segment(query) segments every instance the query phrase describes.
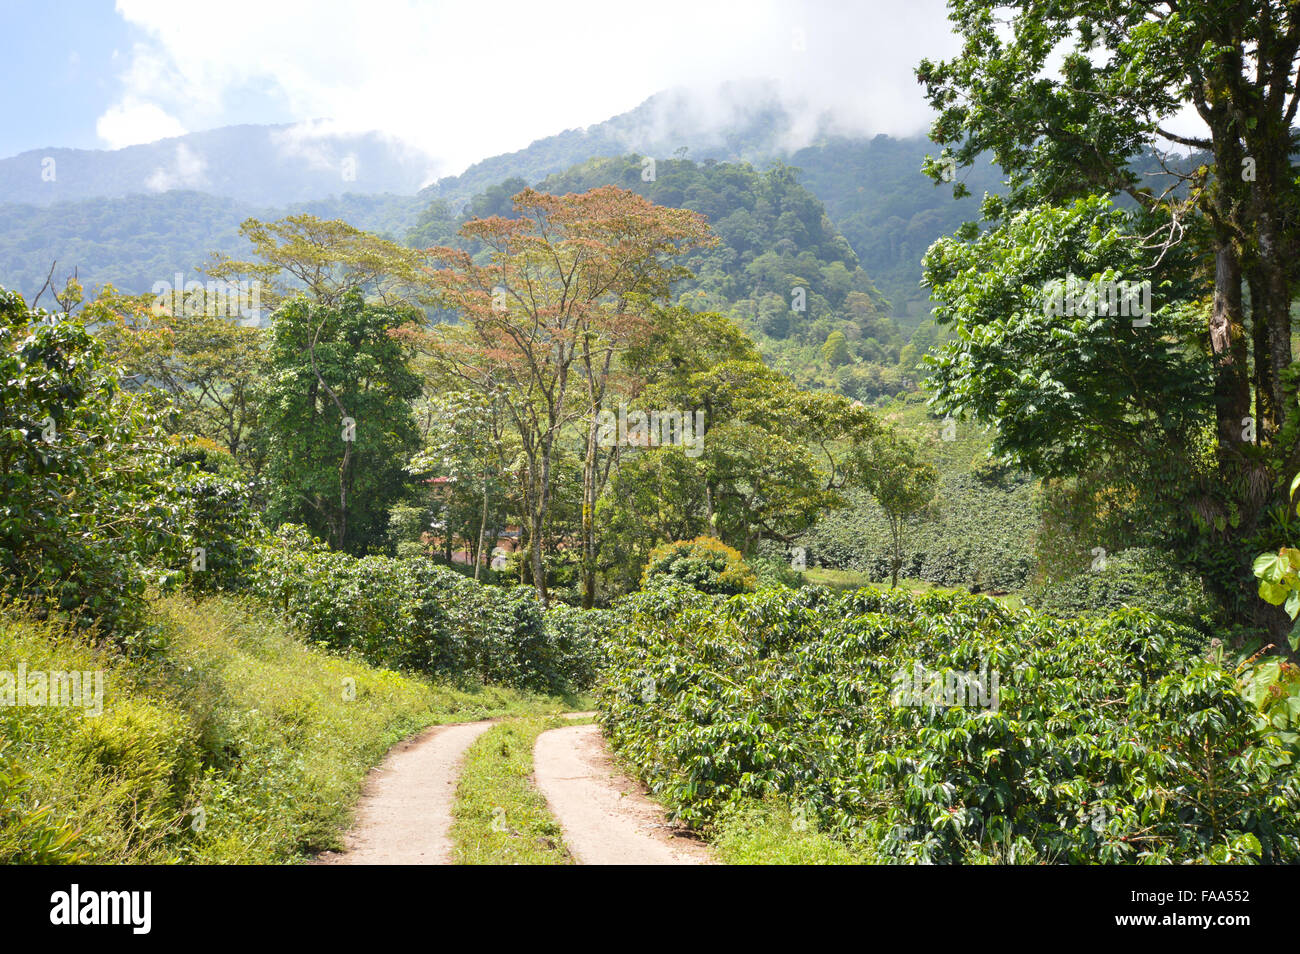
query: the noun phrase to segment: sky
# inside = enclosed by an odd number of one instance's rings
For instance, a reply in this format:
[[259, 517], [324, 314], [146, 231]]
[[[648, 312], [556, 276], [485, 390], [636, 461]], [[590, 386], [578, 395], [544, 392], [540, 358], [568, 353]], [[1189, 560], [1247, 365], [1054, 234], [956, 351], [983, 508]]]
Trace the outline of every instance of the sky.
[[903, 135], [925, 131], [930, 118], [912, 70], [923, 57], [948, 58], [959, 49], [948, 28], [943, 0], [754, 0], [739, 3], [704, 0], [537, 0], [526, 2], [383, 0], [215, 0], [0, 0], [0, 158], [49, 146], [111, 149], [195, 131], [243, 123], [311, 123], [306, 129], [327, 132], [379, 131], [429, 154], [439, 175], [455, 174], [479, 159], [525, 147], [535, 139], [609, 119], [667, 88], [709, 91], [726, 81], [767, 80], [811, 114], [829, 111], [842, 132]]

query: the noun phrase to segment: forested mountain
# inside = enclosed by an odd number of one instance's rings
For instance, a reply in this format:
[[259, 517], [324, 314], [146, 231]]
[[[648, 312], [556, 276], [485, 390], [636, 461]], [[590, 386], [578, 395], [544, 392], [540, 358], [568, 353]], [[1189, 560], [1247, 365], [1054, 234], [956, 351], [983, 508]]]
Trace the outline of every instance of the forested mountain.
[[176, 190], [158, 194], [136, 194], [115, 198], [96, 198], [48, 205], [0, 205], [0, 285], [33, 295], [46, 279], [52, 263], [58, 263], [54, 278], [60, 282], [76, 269], [79, 280], [87, 287], [109, 283], [124, 291], [147, 292], [157, 281], [172, 281], [176, 271], [198, 279], [197, 269], [217, 250], [240, 255], [248, 250], [238, 233], [238, 225], [247, 218], [273, 219], [304, 211], [324, 219], [340, 218], [366, 230], [397, 237], [407, 232], [415, 216], [413, 197], [389, 195], [348, 195], [311, 201], [280, 208], [262, 207], [197, 191]]
[[0, 160], [0, 202], [43, 205], [85, 199], [161, 193], [176, 189], [190, 189], [258, 206], [281, 206], [346, 193], [413, 193], [432, 178], [429, 158], [379, 134], [327, 135], [314, 132], [307, 126], [277, 125], [241, 125], [208, 130], [115, 150], [95, 150], [54, 148], [31, 150]]
[[[758, 171], [780, 164], [792, 167], [794, 179], [823, 204], [831, 226], [848, 241], [862, 270], [909, 332], [926, 312], [926, 294], [919, 286], [921, 254], [933, 240], [975, 214], [979, 195], [997, 184], [992, 166], [967, 180], [974, 197], [958, 202], [918, 172], [925, 153], [937, 151], [923, 138], [821, 138], [791, 153], [798, 117], [767, 87], [733, 83], [717, 90], [708, 104], [679, 90], [662, 93], [605, 122], [538, 140], [523, 150], [490, 158], [415, 192], [428, 173], [425, 160], [380, 137], [295, 137], [289, 127], [231, 127], [114, 151], [36, 150], [0, 162], [0, 284], [33, 292], [44, 280], [51, 262], [58, 259], [60, 276], [76, 267], [83, 282], [141, 291], [179, 271], [192, 272], [217, 248], [239, 253], [234, 228], [249, 215], [268, 221], [296, 211], [343, 220], [366, 230], [429, 245], [447, 239], [463, 214], [508, 213], [512, 192], [555, 175], [544, 188], [566, 189], [583, 182], [614, 181], [612, 166], [584, 167], [591, 160], [638, 155], [656, 159], [662, 183], [645, 193], [663, 204], [682, 200], [720, 222], [757, 197], [739, 200], [735, 184], [719, 192], [707, 210], [672, 183], [686, 171], [671, 171], [684, 157], [706, 167], [718, 161], [749, 161]], [[786, 339], [769, 301], [765, 320], [756, 299], [749, 316], [774, 327], [765, 332]], [[710, 292], [731, 303], [754, 298], [737, 287], [734, 274], [729, 288]], [[619, 183], [640, 184], [641, 169], [619, 160]], [[742, 215], [727, 224], [728, 244], [747, 228]], [[54, 181], [42, 180], [42, 159], [54, 158]], [[818, 248], [819, 269], [841, 257]], [[770, 293], [774, 282], [764, 279], [754, 289]], [[824, 299], [818, 277], [803, 275]], [[355, 163], [345, 179], [345, 159]]]
[[174, 191], [158, 195], [136, 195], [65, 202], [49, 206], [13, 205], [2, 207], [4, 227], [0, 234], [0, 284], [33, 296], [44, 282], [53, 263], [58, 263], [54, 279], [60, 283], [75, 270], [84, 285], [111, 283], [122, 290], [148, 292], [156, 281], [172, 281], [176, 271], [198, 279], [195, 269], [213, 248], [237, 248], [241, 241], [237, 231], [240, 222], [257, 211], [256, 207], [198, 192]]
[[556, 194], [583, 192], [605, 184], [634, 190], [660, 205], [687, 208], [704, 214], [721, 243], [717, 247], [694, 253], [685, 260], [695, 277], [679, 287], [679, 300], [693, 309], [726, 313], [757, 339], [771, 363], [804, 384], [836, 388], [855, 397], [877, 397], [880, 371], [873, 375], [877, 387], [855, 377], [855, 364], [895, 366], [903, 342], [888, 312], [888, 305], [845, 238], [832, 223], [822, 202], [799, 183], [797, 171], [780, 163], [761, 173], [746, 163], [695, 162], [685, 159], [654, 162], [636, 155], [610, 159], [593, 159], [538, 183], [539, 190]]
[[920, 285], [922, 254], [937, 237], [953, 233], [962, 222], [978, 218], [979, 203], [985, 192], [1000, 192], [1000, 171], [988, 162], [961, 171], [956, 177], [967, 186], [971, 195], [955, 201], [950, 187], [937, 186], [918, 172], [926, 155], [938, 155], [938, 149], [925, 137], [899, 139], [879, 135], [869, 140], [834, 138], [797, 150], [786, 161], [800, 171], [798, 180], [824, 203], [831, 219], [852, 246], [864, 268], [891, 303], [904, 329], [914, 328], [929, 312], [928, 295]]

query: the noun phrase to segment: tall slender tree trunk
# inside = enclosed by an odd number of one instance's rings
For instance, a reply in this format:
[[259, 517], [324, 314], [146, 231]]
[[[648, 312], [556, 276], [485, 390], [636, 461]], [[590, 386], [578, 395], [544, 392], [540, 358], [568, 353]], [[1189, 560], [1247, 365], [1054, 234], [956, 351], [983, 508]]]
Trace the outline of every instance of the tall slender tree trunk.
[[1265, 327], [1267, 332], [1267, 352], [1262, 355], [1256, 351], [1256, 361], [1267, 365], [1269, 373], [1266, 380], [1275, 417], [1274, 427], [1280, 430], [1287, 420], [1295, 394], [1294, 388], [1287, 385], [1285, 373], [1292, 363], [1291, 281], [1288, 273], [1291, 263], [1283, 252], [1281, 226], [1275, 214], [1269, 212], [1261, 220], [1259, 230], [1259, 262], [1253, 270], [1251, 286], [1252, 294], [1261, 296], [1258, 303], [1252, 301], [1254, 320]]
[[488, 478], [485, 470], [483, 477], [483, 488], [482, 507], [477, 547], [475, 553], [475, 565], [474, 580], [479, 581], [482, 562], [486, 526], [488, 515]]
[[[598, 371], [594, 366], [592, 350], [592, 338], [589, 334], [583, 340], [582, 360], [587, 383], [588, 415], [583, 471], [583, 489], [581, 527], [581, 572], [582, 606], [587, 609], [593, 608], [595, 602], [597, 549], [595, 519], [596, 503], [604, 484], [600, 474], [597, 438], [599, 427], [599, 418], [607, 391], [607, 384], [614, 352], [612, 347], [606, 349]], [[622, 314], [623, 306], [621, 302], [617, 313]]]
[[539, 600], [543, 606], [549, 605], [549, 595], [547, 583], [543, 550], [546, 513], [549, 505], [551, 459], [553, 451], [553, 443], [549, 435], [543, 439], [540, 451], [540, 466], [533, 488], [534, 499], [529, 511], [530, 527], [530, 561], [532, 568], [533, 584]]
[[597, 494], [597, 436], [598, 422], [596, 416], [600, 408], [596, 409], [588, 423], [586, 449], [583, 472], [581, 577], [582, 581], [582, 607], [588, 610], [594, 606], [596, 581], [596, 557], [594, 512]]
[[1264, 295], [1255, 271], [1247, 269], [1247, 285], [1250, 291], [1252, 346], [1254, 358], [1254, 410], [1257, 443], [1264, 444], [1278, 427], [1278, 411], [1275, 399], [1272, 362], [1269, 358], [1270, 352], [1270, 327], [1264, 304]]
[[1242, 297], [1242, 269], [1237, 253], [1229, 240], [1223, 239], [1216, 250], [1216, 271], [1212, 310], [1209, 321], [1210, 342], [1214, 358], [1216, 413], [1221, 465], [1236, 461], [1242, 442], [1243, 419], [1251, 414], [1250, 381], [1248, 371], [1248, 350], [1244, 327]]

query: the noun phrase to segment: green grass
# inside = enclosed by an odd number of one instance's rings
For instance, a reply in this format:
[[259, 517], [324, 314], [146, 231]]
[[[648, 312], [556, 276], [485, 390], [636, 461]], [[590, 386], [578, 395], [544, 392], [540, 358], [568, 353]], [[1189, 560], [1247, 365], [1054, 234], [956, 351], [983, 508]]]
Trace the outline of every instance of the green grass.
[[574, 864], [574, 860], [563, 843], [560, 826], [551, 814], [543, 796], [532, 786], [533, 748], [538, 734], [549, 729], [583, 722], [557, 717], [533, 717], [502, 722], [481, 736], [467, 752], [459, 784], [451, 834], [458, 864]]
[[[885, 590], [889, 588], [889, 583], [872, 582], [869, 574], [860, 571], [815, 567], [811, 567], [801, 572], [806, 582], [843, 592], [869, 587]], [[967, 587], [945, 586], [918, 579], [899, 577], [898, 588], [914, 595], [932, 593], [949, 594], [968, 591]], [[1015, 593], [1005, 593], [996, 596], [984, 594], [1015, 611], [1024, 605], [1022, 596]]]
[[0, 670], [89, 670], [104, 670], [103, 714], [93, 717], [68, 707], [0, 706], [0, 863], [18, 860], [83, 861], [94, 863], [292, 863], [339, 844], [365, 777], [393, 742], [430, 724], [566, 710], [567, 701], [495, 688], [463, 690], [385, 671], [305, 645], [262, 604], [220, 596], [198, 601], [173, 596], [153, 606], [157, 646], [147, 656], [130, 658], [11, 613], [0, 618]]
[[782, 800], [771, 799], [766, 801], [751, 801], [727, 810], [716, 823], [711, 841], [718, 860], [731, 865], [851, 865], [872, 863], [873, 859], [835, 840], [828, 834], [815, 830], [809, 821], [791, 812], [789, 804]]
[[[865, 587], [889, 589], [889, 582], [873, 582], [869, 574], [860, 571], [819, 567], [811, 567], [801, 572], [807, 582], [840, 591], [850, 591]], [[899, 588], [913, 594], [920, 594], [932, 592], [949, 593], [961, 591], [966, 592], [965, 588], [938, 585], [922, 580], [900, 577], [898, 581]]]

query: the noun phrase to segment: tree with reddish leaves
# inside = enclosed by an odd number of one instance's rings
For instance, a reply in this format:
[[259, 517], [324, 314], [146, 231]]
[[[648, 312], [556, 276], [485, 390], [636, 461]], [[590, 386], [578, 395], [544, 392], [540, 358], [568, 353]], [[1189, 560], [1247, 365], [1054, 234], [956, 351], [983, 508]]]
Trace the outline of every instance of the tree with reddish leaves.
[[495, 216], [470, 220], [460, 230], [461, 237], [483, 249], [477, 254], [446, 247], [431, 249], [430, 283], [442, 306], [457, 313], [460, 322], [436, 327], [423, 341], [439, 367], [478, 391], [498, 398], [519, 438], [529, 568], [540, 599], [547, 601], [546, 562], [542, 548], [562, 431], [572, 423], [584, 434], [581, 557], [583, 604], [590, 607], [595, 600], [597, 543], [595, 504], [617, 449], [598, 446], [598, 420], [620, 371], [616, 357], [637, 343], [648, 330], [650, 308], [668, 298], [673, 282], [690, 274], [678, 260], [685, 251], [717, 243], [701, 214], [657, 206], [633, 192], [610, 186], [558, 197], [527, 189], [514, 196], [515, 218]]

